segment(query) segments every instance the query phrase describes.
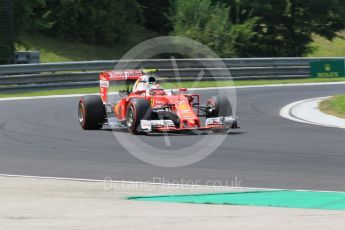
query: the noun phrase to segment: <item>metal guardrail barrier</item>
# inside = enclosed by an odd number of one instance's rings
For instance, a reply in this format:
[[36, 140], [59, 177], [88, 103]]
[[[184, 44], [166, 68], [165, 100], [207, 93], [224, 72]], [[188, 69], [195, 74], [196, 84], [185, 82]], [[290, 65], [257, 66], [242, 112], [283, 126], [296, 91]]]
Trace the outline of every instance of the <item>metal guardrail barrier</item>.
[[176, 81], [175, 77], [177, 72], [182, 81], [194, 80], [202, 70], [202, 74], [201, 80], [227, 79], [229, 77], [225, 73], [230, 72], [233, 79], [272, 79], [305, 78], [310, 77], [310, 69], [309, 65], [311, 61], [328, 60], [345, 60], [342, 58], [230, 58], [226, 59], [157, 59], [135, 60], [122, 60], [70, 62], [34, 64], [6, 65], [0, 65], [0, 91], [19, 89], [29, 89], [51, 87], [64, 87], [94, 85], [98, 85], [98, 74], [102, 71], [114, 69], [115, 65], [117, 69], [146, 68], [154, 68], [158, 70], [162, 81]]

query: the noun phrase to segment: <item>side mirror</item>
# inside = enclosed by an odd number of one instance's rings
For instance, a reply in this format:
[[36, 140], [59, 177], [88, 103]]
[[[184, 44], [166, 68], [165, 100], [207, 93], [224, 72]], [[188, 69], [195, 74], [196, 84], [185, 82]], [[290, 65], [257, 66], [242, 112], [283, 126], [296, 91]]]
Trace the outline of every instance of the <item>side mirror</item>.
[[187, 88], [181, 88], [180, 87], [179, 92], [186, 92], [187, 90]]

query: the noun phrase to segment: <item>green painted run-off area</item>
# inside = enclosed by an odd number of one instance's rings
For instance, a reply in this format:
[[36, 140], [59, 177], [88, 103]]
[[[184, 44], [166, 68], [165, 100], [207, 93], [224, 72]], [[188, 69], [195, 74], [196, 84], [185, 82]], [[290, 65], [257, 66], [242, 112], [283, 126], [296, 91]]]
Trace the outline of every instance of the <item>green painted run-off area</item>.
[[129, 197], [130, 200], [153, 201], [183, 203], [212, 204], [235, 205], [260, 206], [296, 208], [318, 209], [333, 210], [345, 210], [345, 192], [328, 192], [306, 191], [284, 190], [275, 190], [273, 191], [258, 191], [236, 192], [226, 193], [204, 194], [173, 195], [155, 196]]

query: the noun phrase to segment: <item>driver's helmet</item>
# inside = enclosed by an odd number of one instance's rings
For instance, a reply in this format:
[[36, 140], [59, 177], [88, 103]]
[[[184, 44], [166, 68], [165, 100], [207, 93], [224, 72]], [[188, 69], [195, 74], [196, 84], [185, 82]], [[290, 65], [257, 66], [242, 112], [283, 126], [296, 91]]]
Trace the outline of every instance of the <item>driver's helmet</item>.
[[158, 81], [156, 77], [157, 76], [152, 75], [148, 75], [150, 76], [147, 76], [147, 81], [149, 85], [153, 85], [157, 83]]
[[134, 86], [133, 89], [134, 92], [139, 91], [154, 89], [161, 89], [160, 85], [156, 83], [158, 82], [156, 75], [144, 75], [140, 77]]
[[[152, 90], [150, 91], [155, 90], [163, 90], [163, 88], [157, 83], [158, 81], [156, 77], [157, 76], [151, 75], [148, 78], [148, 89], [147, 89], [148, 91]], [[163, 91], [161, 92], [159, 93], [161, 94], [165, 92]], [[156, 93], [157, 95], [157, 92]]]

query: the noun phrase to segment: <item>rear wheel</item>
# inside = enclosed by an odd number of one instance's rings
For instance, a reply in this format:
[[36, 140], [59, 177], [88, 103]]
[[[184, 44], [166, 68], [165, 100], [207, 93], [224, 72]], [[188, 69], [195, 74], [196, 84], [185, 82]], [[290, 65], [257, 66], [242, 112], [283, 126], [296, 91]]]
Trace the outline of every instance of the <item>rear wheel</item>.
[[141, 99], [135, 98], [137, 99], [132, 99], [127, 107], [126, 114], [126, 125], [129, 131], [130, 132], [134, 134], [139, 134], [140, 132], [140, 121], [143, 120], [150, 120], [152, 111], [151, 112], [150, 104], [147, 100], [143, 99]]
[[84, 96], [80, 98], [78, 106], [78, 119], [80, 124], [83, 129], [88, 130], [97, 130], [101, 129], [105, 120], [105, 109], [102, 101], [100, 97], [96, 95], [90, 95], [88, 96]]

